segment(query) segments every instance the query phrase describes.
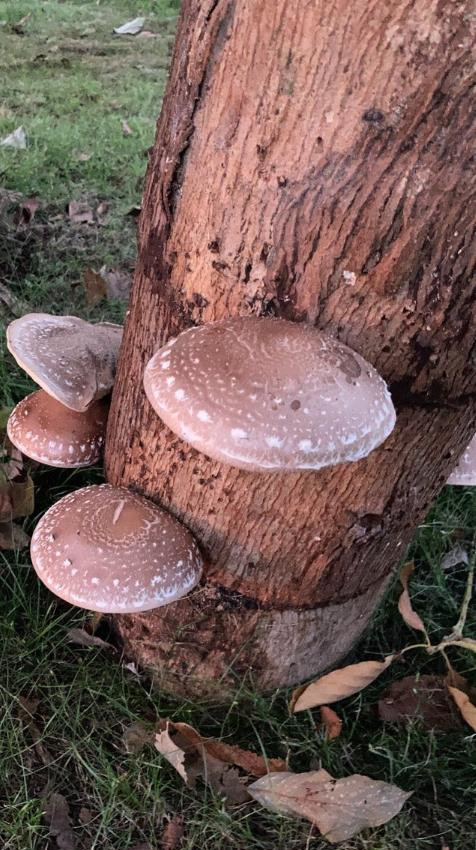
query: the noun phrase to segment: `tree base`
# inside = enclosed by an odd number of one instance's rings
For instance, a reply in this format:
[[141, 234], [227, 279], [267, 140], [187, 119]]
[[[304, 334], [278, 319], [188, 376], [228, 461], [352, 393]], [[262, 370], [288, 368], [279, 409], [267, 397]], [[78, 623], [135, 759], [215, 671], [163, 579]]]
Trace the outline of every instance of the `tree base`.
[[387, 584], [387, 579], [379, 580], [362, 594], [339, 604], [309, 609], [267, 610], [263, 608], [248, 607], [246, 598], [221, 588], [206, 585], [182, 600], [169, 606], [140, 614], [114, 616], [114, 625], [123, 644], [125, 654], [150, 673], [157, 686], [174, 694], [216, 703], [228, 703], [245, 687], [261, 691], [294, 685], [337, 664], [359, 638]]

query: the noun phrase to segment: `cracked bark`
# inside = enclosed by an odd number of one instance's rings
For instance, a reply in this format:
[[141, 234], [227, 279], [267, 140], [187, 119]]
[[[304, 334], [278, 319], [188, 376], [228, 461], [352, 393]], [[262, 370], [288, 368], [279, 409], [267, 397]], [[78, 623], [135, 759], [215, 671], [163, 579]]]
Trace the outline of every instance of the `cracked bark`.
[[[476, 352], [474, 258], [474, 161], [471, 150], [474, 21], [468, 3], [433, 0], [397, 0], [393, 3], [311, 0], [296, 7], [283, 0], [184, 0], [171, 71], [148, 171], [140, 227], [140, 251], [109, 424], [106, 466], [109, 481], [131, 487], [153, 498], [183, 520], [198, 538], [207, 561], [206, 581], [195, 593], [175, 605], [146, 614], [114, 618], [128, 653], [151, 670], [165, 688], [225, 699], [245, 674], [260, 688], [289, 684], [335, 663], [357, 639], [404, 548], [475, 429]], [[278, 315], [315, 324], [350, 345], [371, 361], [391, 385], [399, 419], [393, 436], [366, 460], [315, 473], [280, 476], [245, 473], [203, 458], [164, 427], [149, 406], [142, 390], [143, 368], [156, 347], [183, 327], [233, 314]]]

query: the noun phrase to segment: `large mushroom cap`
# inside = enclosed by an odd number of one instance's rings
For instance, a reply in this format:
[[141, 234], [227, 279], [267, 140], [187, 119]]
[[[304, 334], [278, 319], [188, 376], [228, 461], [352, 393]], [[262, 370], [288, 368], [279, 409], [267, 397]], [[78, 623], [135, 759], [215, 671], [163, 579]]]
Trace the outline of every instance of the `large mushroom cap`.
[[461, 486], [476, 486], [476, 434], [468, 446], [449, 478], [446, 484]]
[[234, 466], [258, 471], [277, 470], [315, 469], [364, 457], [388, 436], [395, 424], [395, 411], [385, 383], [372, 366], [347, 346], [308, 325], [277, 319], [248, 317], [231, 319], [186, 330], [157, 351], [145, 369], [144, 385], [150, 403], [169, 428], [204, 454]]
[[21, 401], [12, 412], [7, 423], [7, 432], [11, 442], [27, 456], [41, 463], [56, 467], [82, 467], [89, 466], [97, 462], [101, 455], [104, 442], [109, 405], [105, 400], [100, 399], [91, 404], [85, 412], [77, 412], [66, 407], [42, 390], [38, 390]]
[[110, 391], [114, 381], [117, 359], [123, 331], [122, 327], [109, 323], [91, 324], [77, 317], [33, 313], [11, 322], [7, 329], [7, 343], [9, 350], [22, 368], [50, 395], [72, 410], [83, 411], [95, 400], [104, 396]]
[[105, 484], [86, 487], [67, 495], [50, 508], [39, 522], [32, 536], [31, 555], [33, 565], [40, 579], [56, 595], [77, 606], [100, 612], [117, 613], [144, 611], [170, 603], [182, 597], [198, 583], [202, 569], [202, 561], [197, 547], [189, 531], [170, 515], [150, 501], [126, 489]]

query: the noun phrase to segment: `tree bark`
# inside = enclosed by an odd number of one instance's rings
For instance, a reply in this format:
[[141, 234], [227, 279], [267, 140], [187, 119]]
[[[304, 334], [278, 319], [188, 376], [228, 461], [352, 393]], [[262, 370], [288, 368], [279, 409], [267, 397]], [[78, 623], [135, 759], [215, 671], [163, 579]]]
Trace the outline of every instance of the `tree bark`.
[[[114, 618], [127, 652], [150, 669], [165, 688], [226, 700], [247, 676], [261, 689], [288, 685], [336, 663], [358, 637], [412, 535], [475, 430], [475, 361], [474, 200], [471, 97], [474, 27], [469, 3], [443, 0], [310, 0], [296, 5], [283, 0], [184, 0], [166, 95], [149, 164], [140, 225], [140, 249], [108, 431], [107, 474], [110, 483], [127, 485], [158, 501], [193, 530], [207, 561], [203, 585], [180, 603], [145, 614]], [[315, 473], [261, 474], [239, 471], [205, 458], [170, 432], [151, 409], [142, 390], [143, 368], [156, 348], [184, 327], [236, 314], [275, 315], [316, 325], [364, 355], [389, 382], [398, 413], [397, 427], [386, 443], [364, 460]]]

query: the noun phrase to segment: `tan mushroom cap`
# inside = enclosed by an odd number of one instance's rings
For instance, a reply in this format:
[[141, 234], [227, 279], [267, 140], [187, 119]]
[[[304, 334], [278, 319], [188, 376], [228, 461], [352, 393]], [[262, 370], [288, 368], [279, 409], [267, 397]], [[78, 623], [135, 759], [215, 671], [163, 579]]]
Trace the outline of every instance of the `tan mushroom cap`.
[[11, 353], [19, 364], [47, 393], [72, 410], [83, 411], [94, 401], [110, 392], [114, 381], [117, 360], [123, 330], [121, 326], [109, 323], [91, 324], [77, 317], [32, 313], [14, 321], [7, 327], [7, 344]]
[[456, 467], [448, 479], [447, 484], [455, 486], [476, 486], [476, 434], [468, 446], [466, 450], [460, 459]]
[[12, 443], [25, 455], [41, 463], [56, 467], [64, 467], [69, 468], [90, 466], [97, 462], [101, 456], [104, 442], [109, 407], [108, 402], [102, 399], [97, 400], [84, 412], [77, 412], [66, 407], [42, 390], [38, 390], [21, 401], [12, 411], [7, 424], [7, 433]]
[[354, 351], [310, 325], [269, 318], [246, 317], [230, 319], [186, 330], [157, 351], [146, 367], [144, 381], [145, 390], [151, 405], [173, 432], [208, 456], [236, 467], [258, 471], [288, 471], [319, 468], [365, 457], [389, 435], [395, 425], [395, 411], [385, 383], [372, 366]]
[[40, 579], [56, 595], [74, 605], [91, 610], [112, 613], [122, 613], [144, 611], [170, 603], [184, 596], [198, 583], [202, 570], [202, 559], [191, 534], [173, 517], [150, 501], [126, 489], [105, 484], [86, 487], [67, 495], [50, 508], [39, 522], [32, 536], [31, 555], [33, 565]]

